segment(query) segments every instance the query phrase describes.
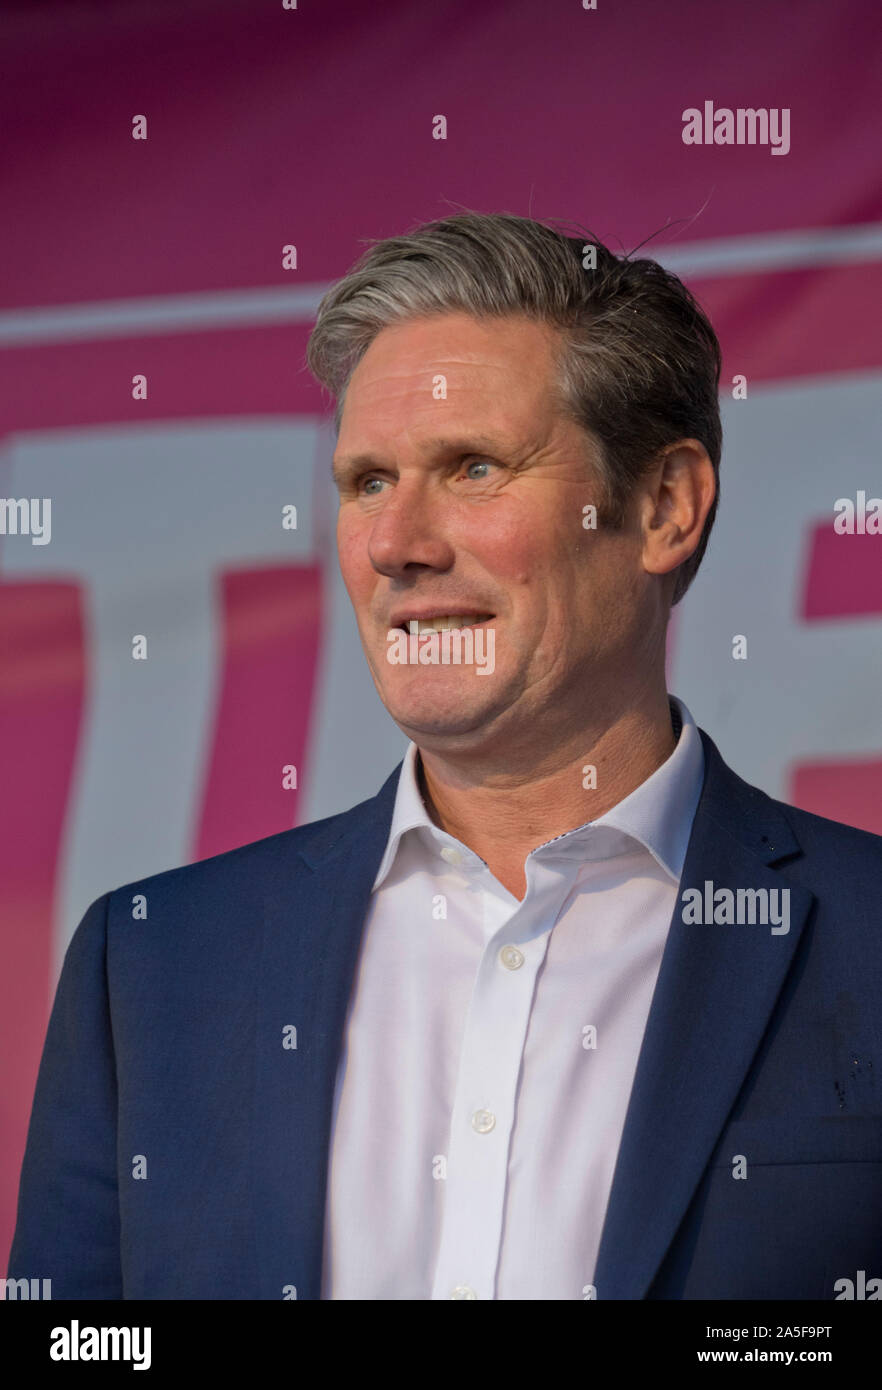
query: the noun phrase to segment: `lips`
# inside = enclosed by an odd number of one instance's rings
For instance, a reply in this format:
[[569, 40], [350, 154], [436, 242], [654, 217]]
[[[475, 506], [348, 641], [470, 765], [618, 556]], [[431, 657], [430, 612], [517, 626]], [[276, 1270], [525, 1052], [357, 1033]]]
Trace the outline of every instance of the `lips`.
[[493, 615], [479, 610], [474, 610], [457, 613], [439, 613], [419, 615], [412, 613], [407, 613], [399, 617], [393, 625], [407, 633], [411, 632], [420, 634], [436, 631], [453, 630], [476, 626], [492, 619]]

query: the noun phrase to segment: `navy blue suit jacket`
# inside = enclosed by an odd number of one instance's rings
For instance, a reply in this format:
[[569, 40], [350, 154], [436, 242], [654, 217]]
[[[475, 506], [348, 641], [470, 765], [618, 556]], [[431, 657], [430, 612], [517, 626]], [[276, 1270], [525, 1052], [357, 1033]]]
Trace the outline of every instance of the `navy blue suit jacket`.
[[[106, 893], [88, 909], [69, 947], [45, 1042], [23, 1168], [10, 1278], [51, 1278], [53, 1299], [277, 1299], [318, 1299], [332, 1103], [346, 1011], [371, 887], [386, 843], [398, 769], [375, 797], [341, 814]], [[762, 925], [687, 924], [674, 912], [630, 1099], [594, 1280], [599, 1299], [832, 1299], [839, 1279], [882, 1277], [882, 1048], [880, 1042], [882, 839], [779, 803], [735, 776], [702, 731], [707, 769], [680, 886], [790, 889], [790, 931], [779, 935]], [[146, 898], [147, 919], [132, 917], [136, 895]]]

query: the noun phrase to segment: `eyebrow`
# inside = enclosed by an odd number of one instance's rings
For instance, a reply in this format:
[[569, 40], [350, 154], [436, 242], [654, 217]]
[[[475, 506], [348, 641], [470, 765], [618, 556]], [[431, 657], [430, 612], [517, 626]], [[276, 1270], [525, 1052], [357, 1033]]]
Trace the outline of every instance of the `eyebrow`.
[[[504, 440], [478, 434], [459, 437], [431, 437], [423, 441], [422, 447], [425, 452], [445, 457], [460, 456], [476, 453], [488, 453], [496, 455], [505, 452], [511, 446]], [[357, 472], [383, 469], [388, 466], [375, 456], [365, 453], [332, 460], [332, 474], [336, 482], [341, 482], [345, 477]]]

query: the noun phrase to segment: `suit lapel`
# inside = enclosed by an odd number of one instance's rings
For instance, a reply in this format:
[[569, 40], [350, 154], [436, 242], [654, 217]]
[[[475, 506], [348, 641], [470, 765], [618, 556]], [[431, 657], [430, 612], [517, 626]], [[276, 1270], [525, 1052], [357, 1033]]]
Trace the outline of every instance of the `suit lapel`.
[[[733, 774], [703, 730], [706, 771], [674, 912], [638, 1062], [603, 1231], [594, 1280], [599, 1300], [644, 1298], [684, 1216], [755, 1055], [795, 953], [814, 895], [793, 883], [771, 865], [800, 851], [791, 826], [776, 804]], [[682, 892], [691, 886], [703, 890], [707, 880], [717, 888], [790, 889], [790, 931], [772, 936], [769, 925], [684, 925], [681, 914]]]
[[[333, 1097], [346, 1015], [370, 892], [388, 837], [400, 764], [374, 799], [330, 820], [279, 836], [278, 853], [265, 888], [261, 958], [258, 972], [253, 1135], [254, 1142], [256, 1261], [262, 1299], [320, 1298], [325, 1202]], [[294, 1026], [297, 1037], [288, 1032], [289, 1047], [283, 1047], [284, 1029]]]

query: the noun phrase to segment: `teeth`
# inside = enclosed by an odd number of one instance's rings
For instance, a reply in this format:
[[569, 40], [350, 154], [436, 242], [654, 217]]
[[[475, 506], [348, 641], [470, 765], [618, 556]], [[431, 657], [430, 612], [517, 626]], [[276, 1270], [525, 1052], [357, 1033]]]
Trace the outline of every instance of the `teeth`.
[[410, 619], [406, 625], [409, 631], [413, 634], [457, 629], [473, 626], [489, 619], [491, 615], [485, 614], [476, 614], [470, 617], [463, 615], [449, 615], [427, 620]]

